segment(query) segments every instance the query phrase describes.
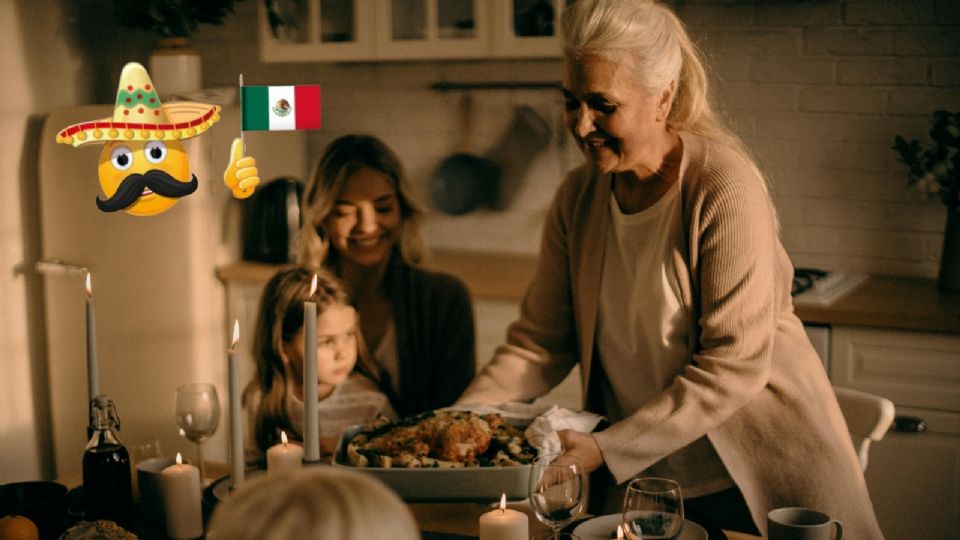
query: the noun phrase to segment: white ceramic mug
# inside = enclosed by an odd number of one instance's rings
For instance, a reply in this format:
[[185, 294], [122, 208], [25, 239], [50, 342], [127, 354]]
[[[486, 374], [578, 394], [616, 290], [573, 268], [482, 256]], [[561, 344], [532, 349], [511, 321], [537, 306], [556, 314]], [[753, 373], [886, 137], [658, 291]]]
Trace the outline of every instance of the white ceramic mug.
[[827, 514], [812, 509], [800, 507], [785, 507], [772, 510], [767, 515], [768, 535], [769, 540], [840, 540], [842, 536], [842, 525], [840, 521], [833, 519]]

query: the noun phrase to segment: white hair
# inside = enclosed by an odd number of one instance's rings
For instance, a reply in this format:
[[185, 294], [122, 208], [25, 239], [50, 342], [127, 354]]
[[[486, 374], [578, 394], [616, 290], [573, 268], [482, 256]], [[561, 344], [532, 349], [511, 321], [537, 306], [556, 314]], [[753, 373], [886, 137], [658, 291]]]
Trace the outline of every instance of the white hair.
[[[595, 55], [625, 66], [630, 72], [631, 77], [649, 96], [659, 96], [674, 84], [675, 92], [666, 121], [667, 127], [674, 130], [691, 132], [729, 147], [741, 155], [763, 180], [763, 186], [769, 198], [769, 192], [765, 177], [740, 139], [726, 127], [714, 112], [710, 100], [708, 80], [701, 53], [687, 32], [685, 26], [671, 9], [653, 0], [577, 0], [565, 9], [561, 24], [564, 57], [569, 61]], [[780, 225], [771, 199], [770, 204], [778, 229]]]
[[671, 129], [690, 131], [729, 145], [746, 154], [738, 138], [727, 130], [716, 118], [708, 99], [708, 82], [700, 52], [690, 38], [683, 24], [670, 9], [651, 0], [577, 0], [564, 11], [561, 30], [564, 46], [564, 56], [569, 59], [579, 59], [589, 55], [597, 55], [615, 62], [623, 62], [630, 69], [632, 78], [648, 95], [657, 96], [674, 84], [676, 91], [667, 122]]

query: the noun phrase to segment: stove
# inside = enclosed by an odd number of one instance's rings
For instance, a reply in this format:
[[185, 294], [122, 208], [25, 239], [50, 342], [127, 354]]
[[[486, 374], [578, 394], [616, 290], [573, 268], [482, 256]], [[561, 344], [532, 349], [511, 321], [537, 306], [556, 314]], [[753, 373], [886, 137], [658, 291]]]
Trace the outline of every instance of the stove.
[[824, 306], [829, 305], [858, 287], [868, 278], [867, 274], [855, 273], [836, 272], [810, 268], [795, 268], [791, 292], [795, 305], [813, 305]]

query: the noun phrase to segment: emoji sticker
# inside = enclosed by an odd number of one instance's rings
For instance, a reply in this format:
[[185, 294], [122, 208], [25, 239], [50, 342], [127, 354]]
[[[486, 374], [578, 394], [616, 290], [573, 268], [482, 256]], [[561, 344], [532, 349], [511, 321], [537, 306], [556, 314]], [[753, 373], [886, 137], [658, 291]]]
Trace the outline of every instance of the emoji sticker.
[[98, 164], [98, 175], [103, 197], [97, 196], [96, 203], [101, 212], [115, 212], [121, 210], [136, 216], [152, 216], [168, 210], [181, 198], [197, 190], [197, 178], [190, 173], [190, 165], [180, 141], [199, 136], [220, 119], [218, 105], [190, 102], [161, 103], [158, 93], [144, 67], [138, 63], [132, 62], [125, 65], [121, 73], [113, 117], [71, 125], [58, 133], [56, 142], [77, 146], [96, 143], [104, 145]]

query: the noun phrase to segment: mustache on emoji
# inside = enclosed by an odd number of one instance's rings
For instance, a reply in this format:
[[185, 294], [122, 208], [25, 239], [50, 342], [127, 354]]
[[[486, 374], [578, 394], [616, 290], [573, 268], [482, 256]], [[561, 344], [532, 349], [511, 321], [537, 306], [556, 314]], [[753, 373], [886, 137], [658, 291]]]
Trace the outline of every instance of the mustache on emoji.
[[113, 196], [104, 200], [98, 195], [96, 203], [100, 210], [106, 212], [113, 212], [124, 209], [136, 202], [146, 188], [159, 195], [166, 197], [177, 198], [192, 194], [198, 187], [198, 179], [194, 174], [189, 182], [181, 182], [162, 170], [152, 169], [143, 174], [132, 173], [121, 182]]

